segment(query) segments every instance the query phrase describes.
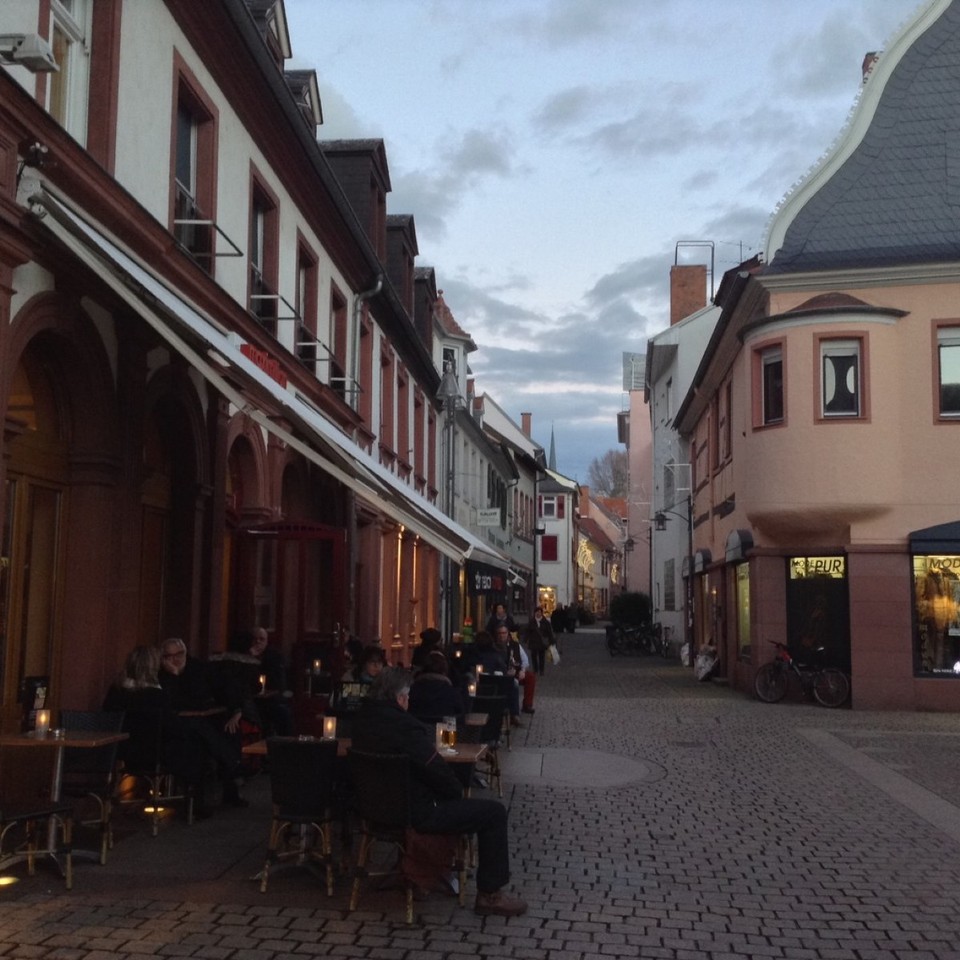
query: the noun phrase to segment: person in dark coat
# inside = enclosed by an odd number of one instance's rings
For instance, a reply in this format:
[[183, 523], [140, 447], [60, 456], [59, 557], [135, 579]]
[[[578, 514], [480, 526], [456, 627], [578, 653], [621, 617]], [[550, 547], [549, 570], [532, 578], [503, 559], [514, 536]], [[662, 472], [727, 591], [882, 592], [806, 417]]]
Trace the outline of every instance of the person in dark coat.
[[556, 642], [554, 631], [549, 620], [544, 617], [542, 607], [537, 607], [524, 632], [524, 636], [529, 650], [533, 668], [542, 677], [545, 669], [546, 651], [547, 647]]
[[517, 627], [512, 617], [507, 612], [504, 603], [497, 603], [486, 624], [485, 629], [492, 636], [496, 637], [497, 629], [500, 625], [505, 624], [511, 634], [517, 632]]
[[439, 651], [442, 644], [442, 635], [438, 629], [430, 627], [423, 630], [420, 634], [421, 643], [414, 649], [411, 661], [411, 665], [414, 670], [421, 670], [424, 666], [430, 654], [435, 651]]
[[450, 681], [447, 660], [444, 654], [436, 650], [429, 654], [420, 673], [416, 677], [411, 686], [409, 702], [409, 712], [415, 716], [430, 722], [436, 722], [438, 718], [450, 716], [461, 716], [466, 712], [463, 698], [460, 692]]
[[142, 645], [134, 648], [127, 657], [124, 670], [106, 694], [102, 709], [111, 712], [124, 712], [123, 729], [130, 737], [120, 745], [118, 753], [129, 770], [153, 770], [158, 761], [173, 775], [181, 779], [194, 792], [194, 815], [201, 818], [210, 815], [210, 809], [203, 799], [204, 779], [210, 757], [203, 742], [190, 725], [171, 708], [167, 695], [160, 685], [158, 676], [162, 655], [157, 647]]
[[411, 775], [411, 823], [416, 831], [427, 834], [476, 834], [478, 859], [476, 875], [477, 893], [474, 911], [480, 915], [517, 916], [527, 911], [527, 904], [521, 899], [508, 896], [503, 890], [509, 880], [509, 843], [506, 808], [498, 801], [463, 797], [461, 784], [436, 749], [434, 730], [411, 715], [408, 708], [412, 677], [408, 671], [398, 668], [386, 668], [375, 680], [354, 721], [352, 736], [354, 748], [362, 751], [405, 755], [409, 758]]

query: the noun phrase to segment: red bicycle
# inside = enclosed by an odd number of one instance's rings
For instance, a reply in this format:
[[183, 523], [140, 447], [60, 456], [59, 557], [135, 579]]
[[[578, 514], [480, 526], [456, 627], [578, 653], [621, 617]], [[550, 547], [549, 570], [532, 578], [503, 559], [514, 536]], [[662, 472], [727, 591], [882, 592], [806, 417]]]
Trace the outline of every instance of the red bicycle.
[[[782, 700], [787, 691], [791, 674], [795, 674], [799, 680], [803, 691], [807, 695], [812, 694], [821, 705], [828, 707], [839, 707], [848, 700], [850, 692], [850, 680], [844, 672], [834, 667], [801, 663], [794, 658], [785, 644], [775, 641], [767, 641], [777, 648], [775, 658], [758, 669], [754, 681], [754, 689], [758, 698], [766, 703], [774, 703]], [[817, 657], [822, 656], [824, 648], [820, 647], [814, 652]]]

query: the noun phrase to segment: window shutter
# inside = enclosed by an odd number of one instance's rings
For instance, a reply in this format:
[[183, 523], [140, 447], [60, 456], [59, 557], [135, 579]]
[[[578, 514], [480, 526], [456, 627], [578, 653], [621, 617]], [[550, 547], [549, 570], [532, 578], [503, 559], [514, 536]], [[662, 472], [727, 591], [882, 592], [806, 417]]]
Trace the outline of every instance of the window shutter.
[[565, 496], [558, 496], [556, 501], [557, 503], [557, 516], [560, 520], [564, 518], [564, 514]]

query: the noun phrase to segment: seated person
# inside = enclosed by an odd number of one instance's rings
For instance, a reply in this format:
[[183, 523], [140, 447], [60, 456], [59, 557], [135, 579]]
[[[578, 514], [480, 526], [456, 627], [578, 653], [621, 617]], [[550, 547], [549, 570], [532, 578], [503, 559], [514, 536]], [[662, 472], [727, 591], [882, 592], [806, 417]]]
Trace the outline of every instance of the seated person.
[[201, 819], [212, 813], [204, 797], [205, 774], [215, 760], [208, 751], [205, 741], [197, 735], [195, 729], [172, 710], [158, 677], [162, 655], [157, 647], [142, 645], [133, 649], [126, 659], [124, 669], [106, 695], [103, 705], [105, 711], [124, 711], [124, 728], [130, 738], [119, 746], [119, 755], [129, 770], [152, 771], [158, 762], [172, 775], [181, 779], [194, 795], [194, 814]]
[[378, 753], [404, 754], [409, 758], [411, 774], [411, 823], [416, 831], [426, 834], [453, 834], [476, 833], [478, 860], [476, 875], [477, 891], [474, 911], [480, 915], [517, 916], [527, 911], [527, 904], [521, 899], [508, 896], [503, 890], [509, 879], [509, 843], [506, 808], [497, 800], [464, 798], [461, 785], [447, 763], [437, 753], [433, 731], [407, 712], [412, 677], [406, 670], [388, 667], [372, 683], [369, 695], [355, 718], [353, 730], [353, 746], [359, 750]]
[[[181, 638], [168, 638], [159, 646], [161, 667], [158, 678], [171, 709], [179, 715], [184, 711], [205, 711], [216, 705], [207, 663], [189, 655]], [[246, 807], [249, 803], [240, 797], [238, 783], [240, 774], [241, 746], [239, 731], [227, 729], [229, 718], [224, 711], [221, 715], [181, 717], [183, 723], [192, 728], [194, 734], [203, 741], [207, 751], [216, 761], [218, 774], [221, 782], [223, 802], [230, 806]]]
[[[529, 657], [523, 645], [518, 641], [512, 638], [505, 625], [501, 624], [498, 628], [495, 638], [495, 648], [504, 655], [508, 662], [509, 671], [523, 690], [523, 712], [533, 714], [534, 710], [533, 704], [536, 680], [536, 675], [530, 668], [530, 662]], [[512, 714], [512, 722], [518, 715]]]
[[265, 677], [264, 691], [256, 700], [261, 726], [268, 735], [289, 736], [294, 734], [293, 714], [289, 702], [292, 692], [288, 690], [286, 674], [286, 665], [282, 652], [275, 646], [270, 644], [266, 628], [258, 627], [252, 631], [253, 639], [249, 652], [259, 660], [258, 685], [260, 676]]
[[435, 628], [427, 628], [420, 633], [420, 638], [421, 642], [414, 650], [412, 655], [411, 664], [412, 668], [416, 671], [422, 669], [429, 654], [440, 649], [442, 645], [442, 634]]
[[209, 660], [210, 678], [217, 703], [226, 708], [228, 717], [226, 729], [231, 733], [244, 727], [249, 734], [254, 730], [262, 731], [262, 721], [255, 701], [261, 689], [259, 679], [261, 668], [259, 658], [252, 653], [258, 642], [251, 630], [237, 630], [229, 637], [227, 652], [212, 655]]
[[485, 626], [485, 631], [496, 637], [497, 628], [502, 624], [506, 625], [510, 633], [516, 632], [517, 627], [512, 617], [506, 611], [506, 606], [502, 603], [497, 603]]
[[374, 643], [365, 647], [355, 668], [353, 680], [362, 683], [371, 683], [382, 671], [386, 665], [386, 658], [383, 649]]
[[[482, 667], [482, 675], [487, 676], [499, 675], [508, 678], [514, 677], [516, 672], [512, 670], [503, 652], [497, 649], [493, 637], [484, 631], [479, 631], [476, 636], [472, 649], [468, 651], [469, 663], [475, 667], [478, 665]], [[502, 687], [507, 699], [507, 706], [513, 726], [519, 726], [520, 701], [517, 683], [504, 683]]]
[[460, 692], [450, 680], [447, 660], [443, 653], [435, 650], [428, 655], [421, 671], [414, 680], [410, 690], [409, 713], [432, 722], [447, 716], [461, 716], [466, 712], [463, 698]]

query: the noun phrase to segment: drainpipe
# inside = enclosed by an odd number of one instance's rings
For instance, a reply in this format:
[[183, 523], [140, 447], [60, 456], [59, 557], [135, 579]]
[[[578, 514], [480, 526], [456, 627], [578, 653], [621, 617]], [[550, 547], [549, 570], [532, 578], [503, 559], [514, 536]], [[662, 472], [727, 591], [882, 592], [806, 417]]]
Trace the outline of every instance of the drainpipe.
[[359, 354], [362, 306], [365, 301], [377, 295], [383, 287], [383, 275], [379, 274], [373, 287], [356, 295], [354, 303], [353, 320], [353, 345], [350, 374], [353, 388], [352, 394], [353, 400], [351, 406], [356, 410], [359, 403], [358, 377], [359, 373]]

